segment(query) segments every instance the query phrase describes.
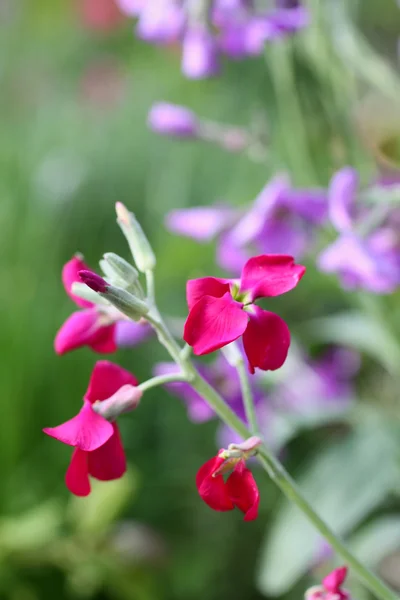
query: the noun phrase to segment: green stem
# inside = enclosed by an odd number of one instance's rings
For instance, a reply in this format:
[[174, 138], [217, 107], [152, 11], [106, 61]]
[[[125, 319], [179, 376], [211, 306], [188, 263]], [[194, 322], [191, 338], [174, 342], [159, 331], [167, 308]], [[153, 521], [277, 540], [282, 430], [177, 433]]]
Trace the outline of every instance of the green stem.
[[173, 374], [167, 374], [154, 377], [140, 384], [138, 387], [142, 392], [146, 391], [154, 387], [160, 386], [169, 383], [178, 382], [182, 382], [187, 381], [187, 377], [182, 373], [175, 373]]
[[[398, 600], [396, 594], [382, 581], [365, 567], [348, 549], [344, 543], [334, 533], [319, 516], [314, 510], [283, 466], [272, 454], [264, 444], [259, 450], [258, 457], [261, 464], [289, 500], [293, 502], [307, 517], [310, 521], [352, 569], [365, 586], [381, 600]], [[160, 340], [181, 367], [183, 377], [205, 400], [225, 424], [245, 439], [251, 436], [251, 433], [244, 424], [229, 407], [215, 389], [206, 382], [199, 374], [191, 362], [190, 357], [183, 354], [165, 325], [157, 310], [157, 318], [151, 321], [156, 330]], [[154, 386], [160, 384], [161, 380], [157, 377], [142, 385], [141, 389], [152, 381]]]
[[243, 402], [245, 410], [246, 417], [249, 425], [250, 430], [253, 435], [256, 435], [258, 431], [258, 427], [257, 418], [255, 410], [252, 391], [249, 380], [246, 367], [244, 361], [241, 357], [236, 366], [239, 377], [242, 395]]

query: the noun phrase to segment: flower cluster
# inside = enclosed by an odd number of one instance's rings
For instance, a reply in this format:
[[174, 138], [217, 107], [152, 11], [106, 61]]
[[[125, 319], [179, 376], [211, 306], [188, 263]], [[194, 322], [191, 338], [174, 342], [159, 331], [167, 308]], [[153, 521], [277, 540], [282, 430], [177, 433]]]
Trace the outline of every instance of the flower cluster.
[[137, 18], [136, 35], [140, 38], [149, 42], [162, 45], [180, 43], [182, 47], [182, 71], [186, 77], [194, 79], [204, 78], [217, 74], [220, 69], [220, 58], [223, 54], [232, 59], [238, 59], [261, 54], [265, 43], [293, 33], [307, 26], [309, 22], [309, 14], [298, 0], [277, 0], [273, 9], [258, 9], [249, 0], [191, 0], [184, 2], [180, 0], [153, 0], [149, 2], [142, 0], [118, 0], [119, 7], [126, 14]]
[[[285, 176], [278, 175], [268, 183], [247, 211], [236, 209], [226, 205], [221, 205], [174, 210], [167, 215], [166, 224], [169, 230], [204, 243], [217, 239], [217, 262], [224, 268], [237, 275], [250, 255], [255, 252], [275, 253], [288, 252], [297, 259], [309, 253], [313, 246], [317, 230], [333, 225], [338, 234], [338, 238], [318, 255], [317, 264], [321, 271], [338, 274], [342, 286], [348, 289], [361, 288], [379, 294], [390, 293], [396, 290], [400, 284], [400, 260], [399, 211], [382, 202], [375, 207], [366, 208], [358, 203], [358, 197], [370, 189], [359, 191], [357, 171], [346, 166], [334, 175], [327, 190], [317, 189], [293, 189]], [[384, 193], [384, 183], [374, 187], [378, 194]]]

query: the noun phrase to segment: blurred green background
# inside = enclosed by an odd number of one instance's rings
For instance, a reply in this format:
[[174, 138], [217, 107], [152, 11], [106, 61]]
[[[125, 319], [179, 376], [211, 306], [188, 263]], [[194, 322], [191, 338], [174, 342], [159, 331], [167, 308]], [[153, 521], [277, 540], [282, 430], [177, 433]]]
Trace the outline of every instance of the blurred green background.
[[[136, 213], [157, 251], [157, 292], [162, 309], [170, 316], [184, 317], [186, 309], [184, 287], [186, 278], [215, 273], [214, 248], [171, 236], [164, 228], [164, 215], [173, 208], [210, 204], [221, 198], [240, 206], [250, 202], [275, 170], [288, 169], [297, 185], [326, 185], [332, 172], [343, 164], [355, 164], [367, 180], [375, 174], [376, 140], [367, 145], [355, 117], [366, 92], [379, 92], [380, 65], [365, 62], [337, 39], [342, 31], [339, 16], [336, 25], [326, 2], [314, 2], [315, 20], [312, 29], [295, 40], [268, 47], [265, 58], [225, 64], [223, 76], [211, 81], [187, 82], [179, 72], [179, 48], [154, 48], [134, 39], [131, 21], [122, 19], [112, 30], [99, 30], [82, 21], [78, 0], [0, 0], [0, 300], [2, 351], [0, 366], [1, 395], [0, 476], [0, 597], [9, 600], [69, 599], [118, 600], [257, 600], [272, 591], [262, 583], [263, 559], [259, 547], [276, 522], [283, 498], [261, 472], [257, 475], [262, 495], [260, 518], [252, 524], [243, 524], [241, 513], [215, 514], [199, 500], [193, 478], [199, 466], [216, 451], [215, 421], [200, 426], [188, 422], [183, 404], [160, 389], [147, 394], [138, 411], [120, 421], [130, 466], [128, 476], [115, 483], [97, 485], [89, 499], [71, 498], [62, 482], [71, 451], [43, 435], [40, 429], [63, 422], [78, 410], [96, 357], [86, 348], [58, 358], [53, 351], [54, 334], [73, 308], [59, 281], [62, 265], [79, 249], [94, 269], [103, 252], [114, 251], [128, 258], [128, 250], [115, 222], [114, 203], [120, 200]], [[345, 295], [333, 280], [320, 275], [310, 263], [306, 285], [284, 300], [281, 311], [304, 344], [316, 344], [306, 324], [316, 316], [327, 317], [356, 306], [359, 320], [351, 331], [338, 327], [322, 341], [343, 341], [365, 351], [359, 386], [359, 412], [351, 423], [310, 430], [295, 437], [286, 450], [288, 466], [295, 476], [330, 443], [344, 440], [363, 423], [368, 434], [354, 454], [360, 464], [349, 466], [344, 486], [351, 486], [354, 470], [364, 474], [359, 481], [375, 494], [349, 515], [343, 533], [380, 521], [379, 530], [365, 539], [363, 554], [373, 560], [377, 544], [400, 552], [399, 484], [397, 479], [398, 447], [398, 385], [395, 380], [400, 323], [398, 295], [380, 300], [361, 294]], [[159, 138], [146, 128], [146, 114], [152, 103], [160, 99], [185, 104], [209, 119], [242, 125], [254, 122], [268, 129], [268, 154], [265, 164], [252, 163], [246, 156], [229, 154], [212, 145]], [[400, 19], [395, 2], [367, 0], [352, 5], [353, 17], [370, 42], [395, 68]], [[121, 350], [115, 358], [141, 380], [150, 377], [154, 363], [167, 357], [152, 340], [139, 348]], [[300, 530], [293, 540], [280, 538], [274, 564], [285, 580], [285, 567], [305, 543]], [[340, 472], [351, 451], [341, 445], [333, 453], [333, 472]], [[289, 575], [287, 597], [300, 598], [310, 578], [293, 587]], [[297, 531], [291, 513], [282, 531]], [[388, 78], [384, 82], [387, 97], [397, 88]], [[371, 474], [389, 471], [375, 483], [371, 482]], [[347, 487], [349, 497], [365, 492]]]

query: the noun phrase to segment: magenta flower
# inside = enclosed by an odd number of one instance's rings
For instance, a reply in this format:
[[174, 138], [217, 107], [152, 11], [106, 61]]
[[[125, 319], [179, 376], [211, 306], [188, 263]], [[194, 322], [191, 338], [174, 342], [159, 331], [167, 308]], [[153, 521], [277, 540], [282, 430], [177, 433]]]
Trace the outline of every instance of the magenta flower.
[[307, 600], [350, 600], [350, 593], [342, 587], [347, 575], [347, 567], [343, 566], [334, 570], [323, 579], [321, 585], [315, 586], [306, 591], [305, 598]]
[[290, 343], [290, 332], [285, 322], [276, 314], [262, 309], [254, 303], [258, 298], [278, 296], [295, 288], [305, 272], [305, 267], [295, 264], [292, 257], [285, 255], [262, 255], [249, 259], [243, 268], [241, 280], [220, 279], [211, 277], [187, 281], [187, 298], [189, 309], [189, 314], [184, 327], [184, 340], [192, 347], [196, 355], [208, 354], [243, 336], [244, 350], [248, 360], [250, 373], [254, 373], [256, 367], [265, 370], [275, 370], [282, 366], [286, 358]]
[[[107, 361], [98, 361], [95, 366], [90, 379], [89, 385], [83, 400], [83, 406], [77, 415], [70, 420], [56, 427], [42, 429], [46, 434], [74, 448], [70, 464], [67, 470], [65, 480], [67, 488], [74, 494], [78, 496], [86, 496], [91, 492], [89, 475], [101, 481], [107, 481], [120, 478], [126, 472], [126, 460], [117, 424], [106, 419], [101, 413], [102, 407], [105, 414], [120, 414], [136, 407], [141, 395], [140, 390], [136, 389], [137, 381], [133, 375], [120, 367]], [[98, 403], [105, 403], [96, 410]]]
[[95, 304], [76, 295], [72, 291], [72, 285], [76, 282], [82, 282], [79, 272], [88, 270], [87, 266], [79, 256], [75, 256], [63, 266], [62, 279], [66, 292], [71, 298], [82, 310], [74, 312], [65, 322], [57, 333], [54, 344], [55, 350], [59, 355], [84, 346], [88, 346], [97, 353], [112, 353], [120, 346], [134, 346], [152, 335], [152, 330], [149, 324], [145, 321], [134, 322], [127, 320], [125, 316], [112, 306], [105, 304]]
[[79, 271], [88, 269], [87, 265], [78, 256], [74, 256], [70, 261], [65, 264], [62, 273], [62, 279], [66, 292], [77, 305], [84, 310], [75, 312], [67, 319], [58, 332], [55, 339], [55, 350], [59, 355], [86, 345], [98, 353], [110, 353], [116, 351], [117, 348], [115, 340], [115, 319], [104, 310], [93, 303], [79, 297], [72, 292], [72, 283], [82, 281], [78, 275]]
[[245, 465], [245, 460], [241, 460], [237, 461], [232, 472], [225, 482], [220, 471], [224, 466], [227, 460], [219, 455], [224, 450], [220, 450], [219, 454], [206, 462], [199, 470], [196, 476], [196, 485], [200, 496], [204, 502], [214, 510], [223, 512], [232, 510], [236, 507], [244, 513], [244, 521], [250, 521], [255, 520], [258, 515], [258, 509], [260, 498], [258, 487], [251, 472]]

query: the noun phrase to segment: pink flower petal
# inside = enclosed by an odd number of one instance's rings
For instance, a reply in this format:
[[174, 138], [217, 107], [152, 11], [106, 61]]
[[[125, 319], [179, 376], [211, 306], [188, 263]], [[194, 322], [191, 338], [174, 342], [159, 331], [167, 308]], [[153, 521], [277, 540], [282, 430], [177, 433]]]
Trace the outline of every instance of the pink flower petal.
[[264, 310], [257, 306], [253, 306], [248, 325], [243, 335], [243, 341], [245, 352], [249, 362], [249, 369], [251, 373], [255, 373], [255, 368], [257, 367], [263, 370], [275, 370], [281, 367], [286, 359], [290, 343], [290, 332], [284, 320], [274, 313]]
[[229, 292], [221, 298], [216, 298], [209, 296], [205, 296], [196, 303], [191, 310], [185, 324], [183, 338], [192, 347], [195, 354], [200, 355], [206, 354], [214, 351], [224, 346], [237, 339], [245, 331], [248, 321], [248, 316], [242, 309], [241, 305], [237, 302], [233, 300]]
[[85, 400], [83, 407], [77, 415], [68, 421], [54, 428], [44, 428], [43, 431], [50, 436], [66, 444], [89, 452], [94, 450], [106, 443], [113, 433], [113, 427], [108, 421], [94, 411], [89, 401]]
[[229, 477], [226, 483], [226, 487], [232, 503], [245, 514], [244, 519], [246, 521], [255, 520], [258, 515], [258, 509], [260, 498], [258, 487], [250, 470], [245, 467], [244, 461], [240, 461], [235, 468]]
[[62, 281], [65, 289], [67, 293], [70, 297], [79, 307], [84, 308], [90, 308], [94, 306], [91, 302], [83, 299], [76, 295], [72, 293], [71, 289], [74, 282], [81, 282], [81, 280], [77, 273], [81, 270], [86, 270], [90, 268], [85, 263], [79, 256], [75, 256], [64, 265], [62, 272]]
[[92, 372], [88, 388], [85, 394], [85, 399], [92, 403], [99, 400], [105, 400], [109, 398], [124, 385], [137, 385], [138, 381], [131, 373], [119, 366], [107, 360], [96, 361], [95, 367]]
[[88, 468], [90, 475], [101, 481], [107, 481], [120, 478], [126, 471], [126, 459], [120, 436], [119, 430], [117, 425], [113, 422], [113, 434], [105, 444], [93, 452], [88, 453]]
[[187, 301], [189, 310], [204, 296], [221, 297], [230, 290], [229, 280], [211, 277], [206, 277], [192, 280], [188, 280], [186, 288]]
[[114, 339], [115, 325], [102, 325], [101, 315], [93, 308], [74, 312], [65, 322], [57, 333], [54, 344], [55, 350], [59, 355], [86, 345], [98, 352], [102, 353], [114, 352], [117, 348]]
[[322, 582], [323, 587], [329, 592], [334, 593], [340, 592], [340, 588], [344, 581], [347, 575], [347, 566], [342, 567], [338, 568], [333, 571], [324, 578]]
[[294, 263], [293, 257], [286, 255], [262, 255], [254, 257], [248, 260], [244, 267], [242, 272], [240, 292], [244, 293], [248, 292], [252, 302], [258, 298], [276, 296], [283, 294], [295, 288], [305, 272], [305, 267]]
[[225, 459], [216, 456], [205, 463], [199, 470], [196, 476], [196, 484], [199, 494], [205, 503], [213, 509], [217, 511], [227, 511], [232, 510], [234, 506], [230, 498], [222, 475], [213, 477], [213, 473], [225, 462]]
[[78, 496], [88, 496], [91, 490], [88, 474], [88, 468], [87, 461], [88, 453], [79, 449], [75, 449], [65, 476], [65, 483], [70, 492]]

